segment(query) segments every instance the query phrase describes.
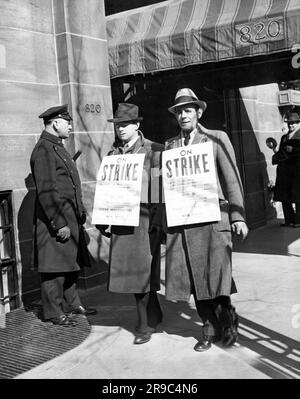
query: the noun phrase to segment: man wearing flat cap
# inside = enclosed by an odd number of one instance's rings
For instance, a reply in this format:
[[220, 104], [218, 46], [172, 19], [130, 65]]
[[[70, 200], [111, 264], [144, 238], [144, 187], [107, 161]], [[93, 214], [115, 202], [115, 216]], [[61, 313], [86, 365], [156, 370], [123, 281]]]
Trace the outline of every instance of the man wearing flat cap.
[[81, 184], [78, 172], [74, 162], [64, 147], [63, 140], [68, 138], [72, 128], [71, 123], [72, 119], [68, 111], [68, 104], [50, 107], [38, 117], [44, 120], [45, 128], [33, 150], [30, 161], [31, 169], [36, 188], [36, 194], [34, 226], [34, 262], [37, 266], [41, 279], [41, 292], [44, 320], [48, 320], [55, 324], [67, 327], [77, 325], [75, 315], [80, 314], [84, 315], [95, 313], [95, 309], [85, 309], [82, 305], [76, 287], [78, 273], [81, 267], [89, 265], [88, 252], [84, 236], [83, 225], [86, 219], [86, 211], [82, 202]]
[[[135, 104], [127, 103], [119, 103], [114, 118], [107, 121], [115, 123], [116, 139], [112, 149], [108, 155], [131, 154], [145, 154], [143, 170], [139, 225], [135, 227], [111, 225], [111, 237], [110, 246], [108, 291], [113, 292], [133, 294], [136, 302], [138, 320], [135, 330], [134, 344], [144, 344], [150, 340], [158, 325], [162, 320], [162, 313], [157, 294], [160, 289], [160, 248], [161, 236], [163, 232], [161, 222], [162, 206], [159, 196], [159, 186], [155, 185], [153, 177], [155, 171], [159, 171], [161, 154], [164, 145], [147, 140], [139, 129], [140, 122], [143, 118], [139, 115], [139, 108]], [[107, 235], [106, 228], [109, 226], [96, 225], [102, 234]]]
[[166, 150], [187, 145], [194, 145], [207, 142], [212, 143], [214, 161], [216, 166], [216, 175], [221, 221], [215, 221], [170, 227], [166, 227], [166, 299], [189, 301], [191, 293], [194, 297], [197, 311], [203, 323], [203, 332], [202, 336], [194, 347], [195, 351], [201, 352], [210, 348], [213, 342], [221, 341], [224, 346], [231, 346], [237, 341], [237, 325], [238, 317], [231, 303], [230, 295], [237, 291], [232, 276], [231, 252], [232, 246], [232, 232], [238, 234], [245, 238], [248, 232], [245, 222], [244, 211], [243, 190], [236, 162], [233, 148], [226, 133], [222, 131], [208, 130], [198, 122], [207, 106], [205, 102], [200, 100], [190, 88], [183, 88], [178, 91], [175, 98], [175, 104], [168, 109], [175, 116], [180, 128], [180, 134], [166, 141]]
[[[282, 207], [284, 216], [284, 222], [280, 225], [283, 227], [300, 227], [300, 117], [297, 112], [291, 111], [285, 115], [284, 121], [288, 124], [288, 132], [281, 137], [281, 139], [278, 152], [273, 155], [272, 160], [272, 164], [277, 165], [276, 176], [276, 180], [274, 192], [274, 201], [278, 201], [282, 203]], [[295, 208], [294, 210], [293, 204], [295, 204]]]

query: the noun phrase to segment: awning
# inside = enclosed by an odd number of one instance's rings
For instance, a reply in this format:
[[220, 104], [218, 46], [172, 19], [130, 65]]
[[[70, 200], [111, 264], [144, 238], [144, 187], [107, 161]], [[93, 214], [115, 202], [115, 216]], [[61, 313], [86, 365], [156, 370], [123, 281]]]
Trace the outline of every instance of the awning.
[[134, 74], [141, 74], [185, 67], [185, 66], [238, 58], [249, 56], [266, 55], [291, 49], [295, 45], [300, 45], [300, 0], [169, 0], [149, 6], [123, 12], [106, 17], [110, 72], [112, 78]]

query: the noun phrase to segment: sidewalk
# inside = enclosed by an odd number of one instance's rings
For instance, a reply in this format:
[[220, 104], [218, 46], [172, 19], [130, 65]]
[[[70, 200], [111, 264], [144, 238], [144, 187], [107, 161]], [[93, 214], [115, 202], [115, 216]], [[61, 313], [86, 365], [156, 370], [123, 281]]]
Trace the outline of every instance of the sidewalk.
[[136, 312], [133, 296], [108, 293], [105, 287], [97, 287], [82, 294], [83, 302], [98, 309], [98, 314], [88, 318], [91, 328], [89, 335], [75, 348], [18, 376], [19, 379], [201, 379], [300, 379], [300, 296], [299, 292], [300, 280], [300, 229], [280, 228], [277, 220], [264, 227], [251, 231], [248, 238], [243, 244], [235, 243], [233, 257], [233, 273], [239, 292], [232, 297], [234, 303], [240, 316], [239, 343], [228, 350], [216, 344], [207, 352], [197, 353], [193, 349], [200, 331], [201, 325], [193, 303], [175, 302], [166, 301], [164, 297], [164, 276], [162, 272], [162, 289], [160, 293], [160, 300], [164, 313], [164, 320], [161, 326], [161, 332], [154, 334], [150, 342], [143, 345], [133, 345]]

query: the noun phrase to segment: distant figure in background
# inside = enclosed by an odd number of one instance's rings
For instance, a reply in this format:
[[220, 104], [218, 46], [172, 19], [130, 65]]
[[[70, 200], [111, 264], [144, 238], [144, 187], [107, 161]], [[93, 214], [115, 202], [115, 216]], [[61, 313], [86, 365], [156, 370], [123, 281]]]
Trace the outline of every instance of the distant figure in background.
[[[300, 227], [300, 116], [295, 112], [288, 112], [284, 121], [288, 124], [288, 132], [282, 136], [279, 147], [279, 150], [272, 156], [272, 164], [277, 165], [275, 189], [274, 190], [274, 201], [278, 201], [282, 203], [282, 207], [284, 216], [284, 222], [280, 226], [293, 227]], [[295, 204], [295, 208], [294, 210], [293, 204]]]
[[79, 175], [74, 162], [64, 147], [63, 140], [68, 138], [72, 128], [71, 123], [72, 119], [68, 111], [68, 104], [49, 108], [38, 117], [44, 120], [45, 128], [31, 155], [30, 164], [33, 177], [36, 187], [36, 195], [34, 225], [34, 262], [37, 264], [41, 279], [41, 293], [44, 318], [55, 324], [67, 327], [77, 325], [74, 315], [79, 314], [85, 315], [97, 313], [95, 309], [85, 309], [82, 305], [76, 288], [76, 284], [80, 267], [89, 265], [88, 252], [82, 226], [86, 220], [86, 211], [82, 202], [81, 185]]
[[[164, 146], [146, 139], [139, 129], [140, 122], [143, 118], [139, 116], [139, 107], [129, 103], [119, 103], [114, 118], [107, 121], [115, 123], [117, 137], [112, 150], [108, 155], [131, 154], [145, 154], [142, 185], [139, 226], [135, 227], [111, 225], [111, 239], [110, 246], [108, 291], [113, 292], [133, 294], [135, 298], [138, 318], [134, 344], [143, 344], [149, 341], [163, 317], [157, 294], [160, 289], [160, 245], [162, 233], [161, 220], [161, 204], [151, 202], [151, 170], [160, 168], [160, 157]], [[107, 235], [106, 230], [109, 226], [101, 225], [96, 225], [102, 234]]]

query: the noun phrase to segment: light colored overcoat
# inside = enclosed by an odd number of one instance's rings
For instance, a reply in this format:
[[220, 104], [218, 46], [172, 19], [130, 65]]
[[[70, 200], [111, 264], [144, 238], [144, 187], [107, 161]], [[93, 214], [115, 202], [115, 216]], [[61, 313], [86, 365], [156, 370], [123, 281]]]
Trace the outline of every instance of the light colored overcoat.
[[[126, 155], [136, 153], [145, 154], [143, 172], [139, 227], [111, 226], [112, 237], [110, 245], [109, 268], [108, 290], [112, 292], [127, 293], [143, 293], [160, 290], [160, 238], [162, 233], [161, 222], [161, 206], [159, 196], [159, 179], [158, 175], [160, 164], [161, 153], [165, 146], [145, 139], [141, 133], [139, 139], [135, 142], [133, 146], [125, 151]], [[122, 148], [115, 148], [108, 154], [115, 155], [123, 153]]]
[[[166, 298], [170, 300], [189, 300], [191, 293], [195, 293], [197, 300], [212, 299], [221, 295], [227, 296], [237, 291], [232, 276], [232, 264], [231, 259], [232, 249], [231, 222], [238, 221], [244, 221], [244, 209], [243, 190], [233, 148], [227, 134], [221, 131], [208, 130], [199, 124], [198, 129], [191, 144], [197, 144], [202, 142], [211, 141], [213, 145], [213, 151], [217, 174], [218, 191], [222, 220], [217, 222], [188, 225], [168, 228], [165, 220], [166, 244]], [[166, 142], [166, 149], [176, 148], [182, 145], [180, 134]]]

